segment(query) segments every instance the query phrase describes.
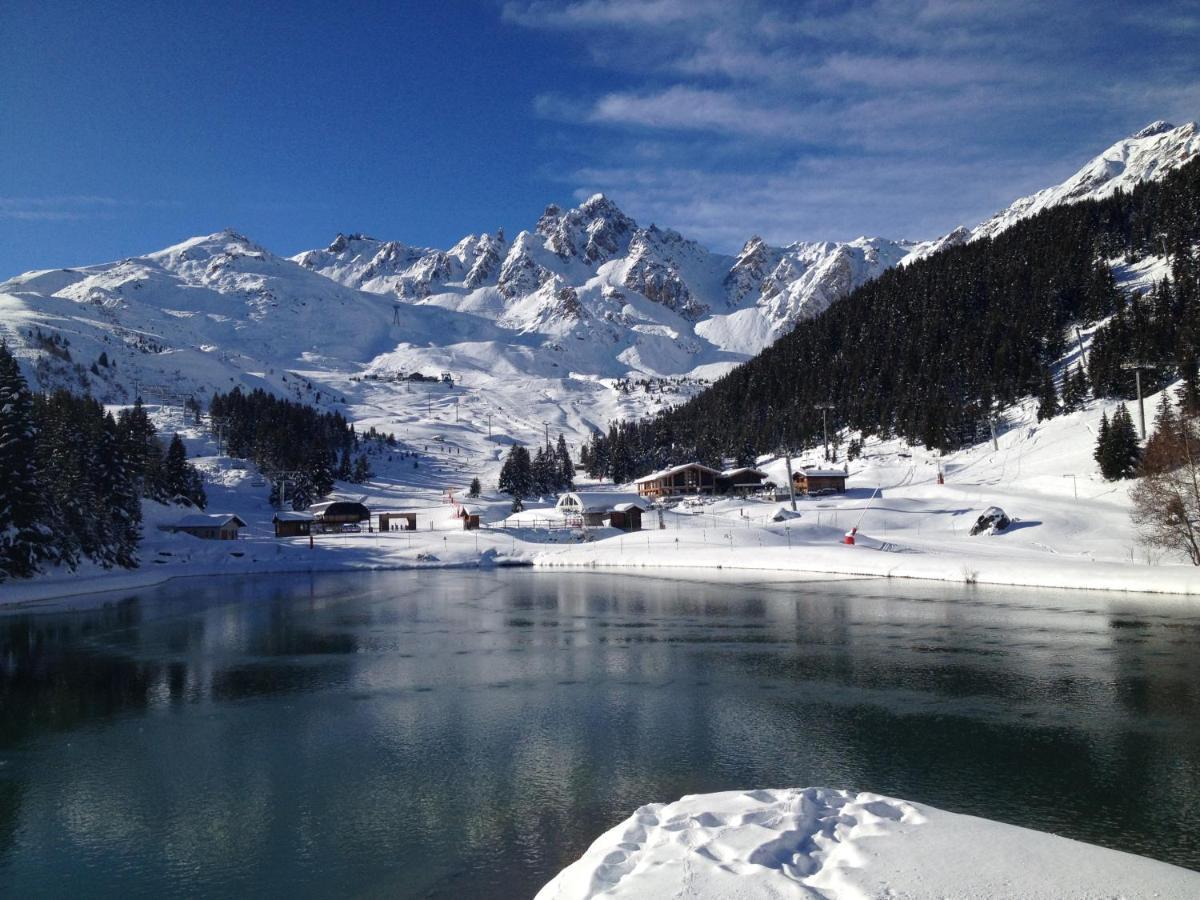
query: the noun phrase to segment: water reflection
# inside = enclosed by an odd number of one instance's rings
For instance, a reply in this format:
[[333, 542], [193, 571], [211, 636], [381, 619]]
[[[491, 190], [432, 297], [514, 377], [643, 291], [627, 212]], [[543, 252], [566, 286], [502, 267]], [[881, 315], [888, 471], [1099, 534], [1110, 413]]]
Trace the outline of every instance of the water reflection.
[[1200, 756], [1200, 619], [1187, 606], [1077, 594], [930, 587], [873, 581], [685, 581], [597, 573], [554, 575], [505, 571], [362, 574], [174, 584], [86, 611], [0, 617], [0, 893], [380, 894], [410, 896], [521, 896], [579, 854], [596, 835], [645, 801], [737, 787], [824, 784], [890, 793], [1200, 867], [1200, 826], [1192, 808]]

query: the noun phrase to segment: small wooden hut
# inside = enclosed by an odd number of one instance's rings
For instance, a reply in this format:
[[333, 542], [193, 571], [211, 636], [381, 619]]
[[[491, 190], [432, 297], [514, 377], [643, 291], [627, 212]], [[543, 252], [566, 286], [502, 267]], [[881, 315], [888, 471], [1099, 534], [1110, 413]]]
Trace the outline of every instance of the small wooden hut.
[[312, 513], [301, 511], [281, 511], [274, 515], [272, 521], [274, 525], [275, 534], [277, 538], [284, 537], [307, 536], [311, 534], [314, 517]]
[[235, 514], [213, 514], [195, 513], [186, 516], [174, 523], [160, 526], [162, 530], [172, 533], [185, 533], [201, 539], [214, 540], [236, 540], [239, 535], [239, 529], [247, 527], [246, 523]]
[[611, 526], [627, 532], [633, 532], [642, 530], [642, 516], [645, 509], [637, 502], [625, 502], [614, 506], [609, 518]]

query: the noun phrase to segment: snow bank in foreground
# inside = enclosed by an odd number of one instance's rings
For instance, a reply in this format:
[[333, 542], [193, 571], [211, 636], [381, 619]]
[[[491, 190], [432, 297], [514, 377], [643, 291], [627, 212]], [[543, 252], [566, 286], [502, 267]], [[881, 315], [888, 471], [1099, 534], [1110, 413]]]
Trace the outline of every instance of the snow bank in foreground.
[[1051, 835], [872, 794], [817, 788], [695, 794], [669, 804], [649, 804], [596, 840], [586, 853], [541, 890], [536, 900], [572, 900], [595, 897], [758, 898], [1001, 898], [1200, 897], [1200, 873]]

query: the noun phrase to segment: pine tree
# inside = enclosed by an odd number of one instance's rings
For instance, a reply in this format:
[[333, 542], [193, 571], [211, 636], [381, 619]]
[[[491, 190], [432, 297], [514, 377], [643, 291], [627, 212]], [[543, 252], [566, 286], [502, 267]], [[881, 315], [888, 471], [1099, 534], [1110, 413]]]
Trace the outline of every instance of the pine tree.
[[574, 474], [575, 470], [564, 436], [560, 433], [556, 444], [555, 453], [558, 469], [558, 478], [556, 488], [569, 490], [573, 489]]
[[4, 343], [0, 343], [0, 581], [6, 576], [26, 577], [36, 571], [38, 564], [49, 556], [49, 535], [45, 520], [45, 510], [39, 487], [38, 473], [35, 467], [36, 449], [32, 399], [15, 359]]
[[471, 498], [478, 498], [481, 493], [481, 484], [478, 477], [474, 477], [471, 482], [468, 491], [468, 496]]
[[516, 500], [523, 500], [532, 494], [532, 477], [530, 457], [528, 451], [523, 445], [515, 444], [511, 449], [501, 470], [498, 486], [499, 490], [509, 494]]
[[1109, 477], [1107, 473], [1110, 439], [1111, 441], [1111, 427], [1106, 411], [1102, 416], [1098, 429], [1098, 434], [1093, 456], [1105, 478]]
[[353, 480], [354, 470], [351, 461], [349, 447], [343, 447], [340, 457], [340, 459], [336, 474], [337, 479], [345, 481]]
[[1069, 369], [1064, 377], [1062, 397], [1062, 407], [1064, 412], [1072, 412], [1081, 408], [1087, 401], [1088, 382], [1081, 363]]
[[370, 480], [373, 474], [365, 453], [359, 455], [355, 460], [351, 479], [354, 483], [361, 484], [365, 483]]
[[162, 468], [162, 477], [164, 492], [169, 500], [173, 500], [178, 496], [187, 497], [190, 479], [189, 474], [189, 465], [187, 461], [186, 449], [178, 433], [174, 433], [166, 452]]
[[1095, 456], [1102, 474], [1108, 481], [1130, 478], [1136, 473], [1141, 455], [1137, 434], [1127, 407], [1121, 404], [1110, 421], [1103, 416]]
[[1039, 393], [1039, 399], [1037, 411], [1037, 418], [1039, 422], [1055, 417], [1059, 412], [1059, 402], [1052, 376], [1049, 370], [1044, 370], [1041, 381]]

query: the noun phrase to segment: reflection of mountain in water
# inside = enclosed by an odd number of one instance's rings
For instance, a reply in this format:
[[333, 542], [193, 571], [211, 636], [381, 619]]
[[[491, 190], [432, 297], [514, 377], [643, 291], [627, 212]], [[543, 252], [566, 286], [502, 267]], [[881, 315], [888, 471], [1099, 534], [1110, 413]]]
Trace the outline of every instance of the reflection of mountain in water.
[[483, 886], [506, 895], [527, 895], [641, 803], [697, 792], [755, 786], [823, 784], [879, 791], [1111, 845], [1118, 816], [1125, 848], [1196, 866], [1200, 828], [1177, 803], [1126, 803], [1123, 797], [1166, 798], [1185, 772], [1200, 771], [1200, 629], [1185, 615], [1140, 604], [1138, 617], [1115, 614], [1103, 597], [896, 584], [880, 581], [705, 583], [632, 576], [478, 571], [350, 574], [307, 578], [178, 582], [110, 607], [80, 613], [0, 618], [0, 697], [5, 709], [0, 776], [0, 894], [63, 890], [84, 872], [93, 891], [181, 892], [202, 881], [214, 893], [385, 893], [400, 896], [469, 896]]

